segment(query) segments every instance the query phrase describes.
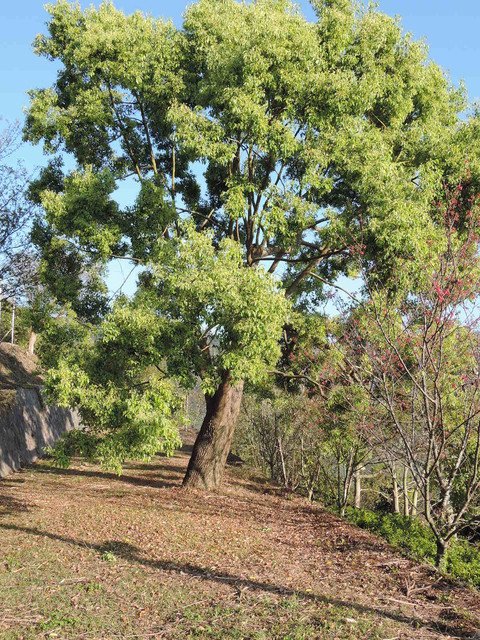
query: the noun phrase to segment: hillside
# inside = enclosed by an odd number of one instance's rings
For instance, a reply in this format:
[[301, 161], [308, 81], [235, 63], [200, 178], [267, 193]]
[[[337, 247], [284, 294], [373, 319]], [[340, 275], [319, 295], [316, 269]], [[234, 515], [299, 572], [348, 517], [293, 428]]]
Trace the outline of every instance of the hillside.
[[33, 386], [41, 385], [41, 379], [38, 372], [38, 363], [36, 357], [31, 355], [19, 346], [3, 342], [0, 345], [0, 389], [13, 389], [18, 387], [29, 388]]
[[2, 550], [0, 565], [0, 636], [1, 640], [50, 638], [73, 639], [192, 638], [246, 640], [374, 639], [378, 640], [472, 638], [480, 625], [480, 594], [440, 579], [433, 570], [404, 559], [380, 540], [299, 498], [284, 496], [243, 469], [228, 469], [228, 482], [221, 493], [204, 495], [180, 490], [180, 483], [188, 458], [184, 450], [171, 459], [157, 458], [150, 464], [130, 464], [123, 477], [109, 475], [90, 465], [79, 464], [66, 471], [51, 468], [47, 460], [0, 483], [0, 522]]
[[38, 366], [36, 358], [28, 353], [19, 346], [3, 342], [0, 345], [0, 416], [11, 408], [15, 402], [17, 388], [34, 388], [41, 385], [41, 379], [37, 370]]

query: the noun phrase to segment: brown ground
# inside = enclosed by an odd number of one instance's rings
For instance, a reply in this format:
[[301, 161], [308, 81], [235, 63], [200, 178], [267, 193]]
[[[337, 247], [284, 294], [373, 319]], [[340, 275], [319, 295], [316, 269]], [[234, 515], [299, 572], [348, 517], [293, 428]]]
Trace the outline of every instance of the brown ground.
[[38, 362], [36, 358], [17, 345], [13, 345], [3, 342], [0, 345], [0, 389], [13, 389], [18, 387], [29, 388], [33, 386], [41, 385], [42, 382], [38, 372]]
[[356, 528], [300, 498], [284, 496], [243, 469], [228, 469], [228, 483], [219, 494], [185, 493], [179, 486], [189, 457], [182, 451], [171, 459], [157, 458], [149, 464], [130, 464], [122, 478], [101, 472], [98, 468], [79, 464], [66, 471], [51, 468], [47, 460], [0, 483], [0, 637], [4, 640], [39, 638], [139, 638], [213, 638], [270, 640], [351, 639], [422, 639], [473, 638], [480, 625], [480, 594], [440, 579], [433, 570], [406, 560], [373, 535]]

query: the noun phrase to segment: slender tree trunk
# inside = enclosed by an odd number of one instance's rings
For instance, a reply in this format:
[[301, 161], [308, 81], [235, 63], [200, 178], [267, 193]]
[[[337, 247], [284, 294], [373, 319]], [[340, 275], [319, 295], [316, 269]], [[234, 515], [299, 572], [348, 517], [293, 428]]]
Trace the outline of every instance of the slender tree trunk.
[[451, 493], [449, 489], [444, 495], [442, 503], [442, 507], [443, 515], [449, 525], [453, 524], [454, 518], [454, 512], [453, 507], [451, 501]]
[[447, 546], [444, 540], [437, 539], [436, 544], [437, 549], [436, 554], [436, 558], [435, 563], [438, 568], [443, 569], [444, 567], [445, 555]]
[[282, 441], [281, 437], [277, 437], [277, 446], [280, 459], [281, 463], [282, 474], [283, 484], [286, 489], [289, 485], [287, 472], [286, 468], [285, 457], [284, 457]]
[[411, 507], [411, 516], [413, 517], [417, 516], [418, 508], [418, 490], [416, 487], [413, 492], [412, 502]]
[[357, 509], [361, 509], [362, 483], [362, 477], [360, 471], [356, 471], [354, 478], [355, 493], [354, 498], [354, 507]]
[[392, 476], [392, 481], [393, 503], [393, 512], [396, 513], [400, 513], [400, 509], [399, 488], [395, 469], [394, 471], [393, 469]]
[[34, 354], [35, 346], [37, 338], [37, 334], [32, 328], [30, 331], [28, 347], [28, 352], [32, 355]]
[[403, 507], [404, 505], [403, 515], [407, 517], [410, 515], [410, 508], [408, 490], [408, 468], [404, 466], [403, 477], [403, 501], [404, 499]]
[[345, 515], [346, 509], [348, 502], [353, 476], [354, 451], [352, 451], [349, 456], [349, 457], [346, 469], [346, 473], [343, 485], [342, 498], [342, 502], [340, 512], [340, 514], [343, 518]]
[[342, 490], [341, 473], [341, 469], [340, 462], [341, 461], [337, 460], [337, 505], [340, 512], [342, 508]]
[[213, 396], [207, 397], [206, 406], [206, 414], [194, 446], [185, 477], [183, 483], [185, 487], [211, 490], [217, 488], [221, 483], [227, 458], [231, 445], [236, 424], [240, 411], [244, 383], [242, 381], [232, 384], [229, 373], [225, 372], [220, 385]]
[[15, 305], [12, 306], [11, 325], [11, 344], [14, 344], [15, 340], [15, 332], [16, 312]]

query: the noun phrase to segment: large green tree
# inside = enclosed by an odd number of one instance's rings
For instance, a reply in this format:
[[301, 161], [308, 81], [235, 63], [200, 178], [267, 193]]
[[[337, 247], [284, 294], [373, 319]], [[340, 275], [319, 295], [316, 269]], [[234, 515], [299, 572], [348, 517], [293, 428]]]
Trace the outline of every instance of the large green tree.
[[[206, 396], [207, 413], [193, 451], [185, 481], [188, 486], [212, 488], [219, 484], [238, 415], [244, 383], [262, 381], [279, 358], [279, 341], [292, 309], [298, 313], [316, 300], [325, 284], [354, 271], [360, 254], [369, 258], [371, 276], [384, 283], [393, 269], [407, 284], [437, 235], [431, 204], [444, 181], [453, 179], [457, 165], [470, 156], [471, 174], [476, 176], [475, 121], [460, 121], [465, 104], [462, 92], [452, 88], [439, 67], [428, 61], [425, 46], [404, 35], [397, 21], [370, 8], [361, 9], [351, 0], [315, 0], [316, 22], [308, 22], [290, 0], [199, 0], [187, 9], [182, 27], [138, 13], [126, 17], [109, 2], [84, 10], [78, 5], [61, 0], [49, 7], [48, 34], [37, 38], [35, 50], [59, 66], [58, 79], [52, 87], [33, 91], [24, 134], [31, 142], [43, 142], [47, 154], [71, 153], [78, 167], [67, 174], [56, 160], [45, 170], [38, 185], [47, 223], [36, 232], [44, 254], [44, 274], [60, 301], [70, 300], [77, 312], [98, 312], [99, 304], [77, 304], [92, 280], [84, 276], [94, 270], [96, 284], [103, 267], [116, 255], [143, 266], [138, 293], [133, 301], [120, 301], [107, 321], [108, 331], [99, 339], [104, 351], [116, 320], [133, 329], [143, 316], [142, 339], [131, 339], [139, 364], [165, 366], [167, 375], [187, 386], [200, 377]], [[139, 195], [133, 205], [122, 209], [115, 199], [115, 189], [124, 181], [136, 181]], [[110, 428], [119, 429], [118, 410]], [[115, 348], [128, 348], [123, 339]]]

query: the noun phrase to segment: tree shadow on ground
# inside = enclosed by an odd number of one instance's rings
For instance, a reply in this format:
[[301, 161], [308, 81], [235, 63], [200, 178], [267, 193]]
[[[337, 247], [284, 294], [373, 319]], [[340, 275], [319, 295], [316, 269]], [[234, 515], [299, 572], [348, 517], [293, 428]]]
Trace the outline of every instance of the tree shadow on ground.
[[0, 517], [10, 515], [31, 511], [31, 505], [19, 500], [14, 497], [10, 495], [5, 495], [0, 493]]
[[264, 478], [255, 476], [248, 480], [241, 479], [236, 481], [244, 488], [249, 491], [263, 495], [267, 495], [279, 497], [285, 497], [291, 494], [292, 492], [280, 486], [276, 486]]
[[117, 475], [117, 474], [86, 469], [76, 469], [72, 468], [64, 469], [58, 467], [47, 465], [35, 466], [35, 473], [51, 474], [60, 476], [69, 477], [73, 476], [94, 478], [108, 480], [114, 480], [120, 483], [125, 483], [140, 487], [165, 488], [180, 487], [179, 479], [167, 479], [161, 478], [157, 479], [144, 476]]
[[10, 515], [18, 513], [28, 512], [32, 509], [32, 505], [11, 495], [10, 490], [15, 489], [24, 484], [25, 481], [21, 478], [16, 477], [16, 478], [9, 477], [7, 478], [0, 479], [0, 516]]
[[458, 638], [471, 638], [471, 632], [467, 633], [457, 626], [435, 620], [424, 620], [415, 616], [410, 616], [399, 612], [382, 609], [374, 606], [370, 606], [333, 597], [280, 586], [270, 583], [245, 578], [228, 573], [198, 566], [187, 562], [181, 563], [174, 561], [149, 559], [143, 556], [140, 550], [135, 546], [121, 541], [113, 540], [100, 544], [93, 544], [86, 541], [78, 540], [35, 528], [24, 527], [12, 524], [0, 523], [0, 528], [39, 537], [43, 537], [59, 542], [92, 550], [102, 554], [108, 551], [129, 562], [138, 564], [152, 569], [192, 576], [203, 581], [217, 582], [222, 584], [229, 583], [236, 587], [242, 587], [254, 591], [288, 597], [294, 596], [301, 599], [325, 605], [331, 605], [357, 611], [362, 614], [373, 614], [392, 621], [408, 625], [416, 629], [428, 629], [449, 637], [454, 636]]
[[[186, 466], [172, 464], [168, 463], [163, 464], [159, 463], [154, 463], [146, 465], [141, 465], [133, 463], [129, 463], [122, 466], [125, 471], [131, 471], [162, 472], [166, 472], [172, 475], [176, 475], [178, 474], [182, 476], [184, 475], [186, 470]], [[122, 473], [122, 477], [124, 477]]]

